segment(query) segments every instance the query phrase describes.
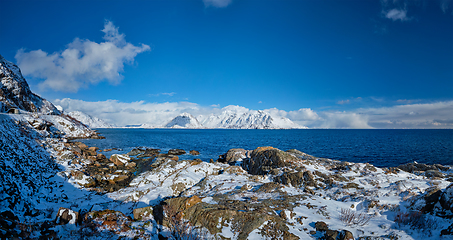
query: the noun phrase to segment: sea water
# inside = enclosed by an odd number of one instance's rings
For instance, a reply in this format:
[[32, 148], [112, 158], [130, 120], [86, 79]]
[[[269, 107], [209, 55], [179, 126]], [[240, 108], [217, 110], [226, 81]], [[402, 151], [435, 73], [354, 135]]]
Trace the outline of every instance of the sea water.
[[390, 130], [386, 129], [354, 130], [314, 129], [288, 130], [244, 130], [222, 129], [96, 129], [107, 139], [97, 139], [81, 140], [90, 146], [96, 146], [102, 149], [118, 148], [119, 149], [105, 154], [108, 155], [114, 153], [126, 153], [137, 147], [158, 148], [163, 152], [177, 148], [187, 151], [196, 150], [200, 152], [200, 156], [182, 155], [180, 159], [190, 159], [199, 158], [205, 161], [212, 159], [216, 160], [218, 156], [233, 148], [240, 148], [251, 150], [263, 146], [271, 146], [283, 150], [296, 149], [311, 155], [344, 161], [369, 163], [379, 167], [389, 167], [415, 161], [420, 163], [453, 165], [453, 129], [445, 130]]

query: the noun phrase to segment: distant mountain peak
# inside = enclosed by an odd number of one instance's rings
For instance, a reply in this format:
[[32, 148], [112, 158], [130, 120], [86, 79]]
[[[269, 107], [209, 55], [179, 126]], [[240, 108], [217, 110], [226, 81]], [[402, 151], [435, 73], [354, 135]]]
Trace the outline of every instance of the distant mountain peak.
[[163, 127], [170, 128], [203, 128], [203, 125], [199, 123], [197, 119], [190, 114], [188, 113], [182, 113], [174, 118]]
[[98, 118], [79, 111], [73, 111], [66, 114], [73, 118], [81, 122], [91, 128], [111, 128], [116, 127], [111, 124], [108, 123], [103, 120]]

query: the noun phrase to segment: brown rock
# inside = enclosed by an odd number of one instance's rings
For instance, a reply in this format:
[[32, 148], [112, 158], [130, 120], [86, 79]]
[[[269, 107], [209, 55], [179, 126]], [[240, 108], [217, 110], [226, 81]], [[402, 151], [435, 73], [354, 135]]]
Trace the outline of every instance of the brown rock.
[[315, 227], [317, 231], [327, 231], [328, 229], [328, 227], [326, 223], [321, 221], [319, 221], [315, 223]]
[[153, 219], [153, 207], [149, 206], [149, 207], [138, 208], [133, 210], [133, 215], [135, 220], [148, 220]]
[[199, 155], [200, 153], [199, 152], [195, 150], [191, 150], [189, 153], [192, 155]]
[[342, 230], [339, 235], [339, 240], [354, 240], [353, 234], [350, 231], [346, 230]]
[[74, 224], [78, 223], [79, 219], [79, 213], [71, 210], [71, 209], [60, 207], [57, 213], [56, 220], [55, 218], [55, 223], [59, 225], [62, 225], [70, 223], [70, 224]]

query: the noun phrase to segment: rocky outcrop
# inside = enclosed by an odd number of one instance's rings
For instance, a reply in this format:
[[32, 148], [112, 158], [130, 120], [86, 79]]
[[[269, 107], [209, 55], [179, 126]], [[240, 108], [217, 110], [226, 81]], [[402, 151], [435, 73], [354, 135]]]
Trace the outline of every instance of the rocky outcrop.
[[278, 149], [271, 147], [260, 147], [252, 151], [250, 158], [244, 160], [242, 165], [245, 170], [254, 175], [262, 175], [266, 174], [271, 170], [277, 168], [292, 167], [296, 167], [299, 163], [299, 159], [288, 153], [282, 151]]
[[0, 54], [0, 101], [2, 104], [2, 108], [7, 109], [15, 108], [23, 110], [23, 111], [40, 113], [47, 114], [54, 114], [58, 115], [61, 114], [53, 104], [37, 95], [31, 92], [28, 84], [22, 75], [20, 69], [14, 64], [6, 60]]

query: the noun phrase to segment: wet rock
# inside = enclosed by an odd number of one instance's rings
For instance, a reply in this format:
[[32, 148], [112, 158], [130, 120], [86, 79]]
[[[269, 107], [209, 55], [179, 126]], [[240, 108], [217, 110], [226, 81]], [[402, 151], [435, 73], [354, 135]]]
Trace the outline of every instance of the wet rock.
[[231, 149], [227, 151], [227, 153], [220, 155], [218, 161], [223, 163], [232, 164], [233, 164], [239, 160], [246, 158], [249, 152], [244, 149], [238, 148], [234, 148], [236, 149]]
[[172, 149], [168, 151], [168, 154], [171, 155], [181, 155], [186, 154], [186, 151], [185, 151], [181, 149]]
[[56, 220], [55, 218], [55, 222], [57, 225], [74, 224], [75, 224], [79, 222], [79, 213], [71, 210], [71, 209], [60, 207], [57, 213]]
[[243, 164], [243, 168], [251, 174], [256, 175], [263, 175], [269, 172], [271, 169], [276, 168], [287, 167], [295, 165], [299, 160], [291, 154], [287, 153], [275, 148], [271, 147], [259, 147], [251, 152], [251, 157], [244, 160]]
[[135, 220], [149, 220], [153, 219], [153, 207], [149, 206], [149, 207], [138, 208], [133, 210], [133, 215]]
[[192, 155], [199, 155], [200, 154], [199, 151], [194, 150], [190, 150], [189, 154], [190, 153]]

